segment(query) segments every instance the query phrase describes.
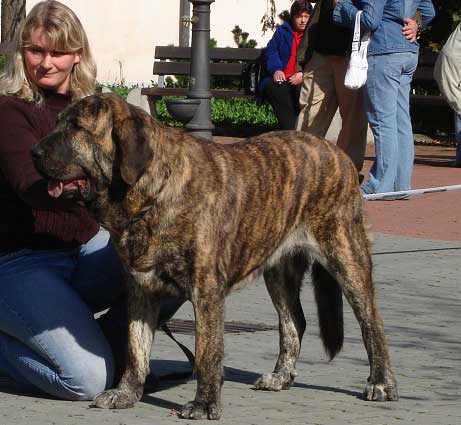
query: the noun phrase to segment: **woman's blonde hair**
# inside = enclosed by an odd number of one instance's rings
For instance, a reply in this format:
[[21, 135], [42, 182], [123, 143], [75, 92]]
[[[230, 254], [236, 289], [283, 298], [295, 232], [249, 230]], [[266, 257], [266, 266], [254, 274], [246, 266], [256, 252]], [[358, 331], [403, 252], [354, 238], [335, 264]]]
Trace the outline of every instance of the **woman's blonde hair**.
[[28, 14], [22, 26], [15, 36], [14, 48], [8, 59], [5, 71], [0, 78], [0, 95], [15, 95], [26, 100], [40, 103], [43, 99], [43, 94], [41, 89], [31, 81], [27, 74], [24, 61], [24, 48], [30, 44], [32, 32], [38, 29], [42, 29], [50, 41], [51, 49], [66, 52], [81, 52], [81, 61], [74, 65], [70, 75], [69, 92], [74, 100], [93, 94], [95, 90], [96, 74], [96, 66], [92, 56], [87, 37], [80, 20], [70, 8], [55, 0], [46, 0], [35, 5]]

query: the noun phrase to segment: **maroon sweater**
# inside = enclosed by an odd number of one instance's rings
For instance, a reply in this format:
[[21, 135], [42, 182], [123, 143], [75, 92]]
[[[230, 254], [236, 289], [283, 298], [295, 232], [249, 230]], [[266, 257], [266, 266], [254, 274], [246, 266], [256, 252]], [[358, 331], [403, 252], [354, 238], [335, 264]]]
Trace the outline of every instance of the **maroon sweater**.
[[74, 247], [86, 242], [98, 232], [98, 225], [83, 207], [71, 201], [50, 198], [47, 191], [47, 183], [39, 174], [34, 167], [30, 153], [31, 147], [54, 128], [57, 116], [71, 101], [70, 96], [47, 92], [44, 104], [39, 106], [12, 96], [0, 96], [0, 254], [24, 248], [39, 249], [58, 249]]

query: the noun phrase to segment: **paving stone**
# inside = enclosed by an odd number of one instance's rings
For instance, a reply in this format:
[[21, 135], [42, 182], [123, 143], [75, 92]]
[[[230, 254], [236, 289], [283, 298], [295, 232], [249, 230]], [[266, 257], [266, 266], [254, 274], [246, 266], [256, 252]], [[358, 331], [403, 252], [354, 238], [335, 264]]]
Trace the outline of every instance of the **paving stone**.
[[[316, 312], [311, 289], [308, 280], [301, 295], [308, 325], [298, 366], [298, 377], [292, 389], [275, 393], [252, 391], [252, 384], [259, 374], [272, 370], [278, 354], [278, 336], [276, 331], [267, 331], [225, 335], [225, 381], [223, 389], [224, 410], [222, 424], [253, 424], [386, 425], [416, 424], [421, 425], [461, 425], [461, 314], [461, 298], [459, 286], [459, 253], [461, 242], [447, 242], [377, 234], [373, 246], [374, 277], [380, 311], [384, 321], [393, 365], [399, 385], [400, 398], [398, 402], [375, 403], [363, 401], [361, 396], [369, 371], [368, 363], [359, 328], [350, 308], [345, 304], [345, 341], [343, 351], [330, 363], [324, 353], [318, 335]], [[0, 392], [0, 425], [77, 425], [84, 424], [139, 425], [188, 424], [192, 421], [181, 420], [172, 413], [193, 397], [196, 386], [195, 380], [163, 382], [158, 391], [148, 394], [132, 409], [111, 411], [89, 408], [89, 402], [71, 402], [17, 395], [6, 392]], [[263, 283], [260, 279], [254, 284], [230, 296], [226, 306], [226, 320], [277, 325], [278, 320]], [[163, 333], [158, 332], [152, 352], [151, 368], [162, 374], [179, 370], [188, 370], [189, 366], [182, 352]], [[185, 304], [177, 314], [178, 319], [193, 320], [191, 304]], [[193, 348], [193, 336], [178, 334], [178, 340]]]

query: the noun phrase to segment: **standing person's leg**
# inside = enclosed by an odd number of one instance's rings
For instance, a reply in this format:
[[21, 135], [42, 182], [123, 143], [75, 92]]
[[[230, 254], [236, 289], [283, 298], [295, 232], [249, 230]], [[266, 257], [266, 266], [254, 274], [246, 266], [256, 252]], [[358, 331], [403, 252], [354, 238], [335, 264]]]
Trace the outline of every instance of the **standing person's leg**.
[[461, 115], [459, 115], [456, 111], [455, 114], [454, 119], [455, 123], [456, 153], [455, 166], [457, 167], [461, 167]]
[[294, 130], [296, 127], [296, 123], [298, 116], [300, 112], [300, 106], [299, 102], [301, 89], [302, 85], [296, 85], [298, 86], [291, 85], [291, 98], [293, 107], [293, 111], [294, 109], [296, 115], [294, 125]]
[[413, 168], [414, 156], [414, 140], [409, 109], [409, 102], [410, 86], [412, 78], [417, 66], [418, 60], [418, 55], [411, 53], [396, 54], [396, 59], [401, 58], [403, 67], [398, 94], [397, 109], [398, 148], [398, 161], [396, 178], [393, 190], [398, 191], [409, 190], [411, 187], [411, 180]]
[[338, 107], [333, 72], [330, 61], [330, 57], [314, 52], [312, 57], [305, 67], [303, 74], [303, 83], [301, 89], [299, 100], [300, 104], [300, 111], [296, 125], [297, 130], [309, 132], [319, 137], [325, 137]]
[[0, 365], [3, 369], [2, 373], [7, 374], [24, 390], [37, 389], [58, 398], [73, 400], [84, 400], [91, 399], [97, 394], [112, 385], [114, 369], [113, 353], [91, 311], [71, 285], [71, 277], [75, 269], [77, 260], [76, 250], [48, 251], [24, 250], [0, 257]]
[[362, 170], [364, 159], [367, 139], [368, 121], [365, 113], [363, 89], [355, 90], [348, 89], [344, 84], [345, 75], [347, 70], [348, 62], [348, 58], [336, 57], [334, 70], [335, 72], [335, 84], [342, 124], [341, 130], [338, 136], [337, 145], [350, 157], [358, 171]]
[[401, 62], [395, 59], [393, 54], [368, 56], [368, 62], [369, 66], [365, 91], [365, 105], [367, 117], [374, 136], [376, 157], [371, 169], [368, 180], [362, 185], [362, 190], [367, 194], [393, 191], [397, 173], [398, 153], [397, 118], [397, 97], [400, 84]]
[[294, 129], [298, 113], [298, 110], [293, 103], [292, 97], [292, 86], [287, 82], [277, 83], [271, 79], [266, 85], [264, 89], [264, 95], [271, 105], [276, 116], [281, 130], [290, 130]]

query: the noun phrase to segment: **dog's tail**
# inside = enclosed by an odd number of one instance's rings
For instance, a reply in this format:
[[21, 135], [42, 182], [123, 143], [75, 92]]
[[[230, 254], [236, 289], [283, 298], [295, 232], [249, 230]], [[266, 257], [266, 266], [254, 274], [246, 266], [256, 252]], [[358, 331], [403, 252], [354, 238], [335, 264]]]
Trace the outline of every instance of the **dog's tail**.
[[320, 331], [320, 335], [326, 352], [331, 360], [339, 353], [342, 347], [344, 337], [342, 292], [337, 282], [323, 266], [319, 262], [314, 262], [312, 269], [312, 279], [317, 307]]

